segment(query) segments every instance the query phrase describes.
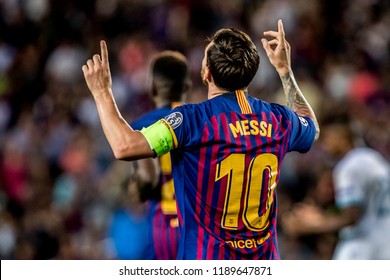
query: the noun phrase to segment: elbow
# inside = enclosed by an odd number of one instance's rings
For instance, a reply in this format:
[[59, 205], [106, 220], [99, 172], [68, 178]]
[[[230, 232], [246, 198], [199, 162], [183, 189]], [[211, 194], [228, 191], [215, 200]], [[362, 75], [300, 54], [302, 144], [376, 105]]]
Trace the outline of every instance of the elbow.
[[314, 142], [317, 141], [320, 135], [320, 127], [318, 122], [315, 116], [311, 117], [312, 122], [313, 121], [315, 129], [315, 133]]
[[128, 157], [127, 157], [122, 153], [115, 151], [114, 150], [114, 155], [115, 159], [120, 160], [128, 160]]
[[118, 143], [114, 145], [112, 145], [112, 149], [114, 156], [117, 160], [130, 160], [131, 154], [131, 146], [126, 143]]
[[317, 141], [320, 135], [320, 129], [318, 125], [316, 128], [316, 129], [314, 141]]
[[109, 141], [112, 150], [115, 158], [119, 160], [129, 161], [136, 160], [143, 158], [152, 157], [155, 155], [153, 150], [151, 150], [149, 144], [141, 133], [131, 133], [130, 135], [126, 135], [123, 137], [118, 137]]
[[145, 151], [143, 147], [141, 147], [135, 143], [136, 144], [129, 144], [132, 142], [123, 142], [125, 143], [114, 145], [116, 146], [112, 146], [112, 149], [114, 156], [117, 160], [130, 161], [137, 160], [154, 156], [154, 152], [151, 150]]

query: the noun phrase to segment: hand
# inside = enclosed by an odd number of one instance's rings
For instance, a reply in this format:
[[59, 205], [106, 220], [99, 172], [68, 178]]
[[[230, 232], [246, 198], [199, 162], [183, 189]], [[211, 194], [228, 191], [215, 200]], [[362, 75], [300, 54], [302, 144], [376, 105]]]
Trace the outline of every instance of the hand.
[[100, 43], [101, 51], [101, 56], [98, 54], [93, 55], [92, 59], [89, 59], [86, 64], [82, 66], [82, 70], [88, 87], [94, 97], [103, 93], [111, 92], [112, 86], [112, 82], [108, 58], [108, 52], [106, 43], [102, 40]]
[[288, 234], [292, 236], [298, 236], [308, 234], [317, 233], [320, 228], [326, 223], [325, 217], [323, 211], [318, 207], [314, 205], [307, 203], [300, 203], [294, 207], [291, 211], [285, 214], [281, 218], [281, 225], [284, 231]]
[[262, 44], [271, 63], [276, 69], [280, 76], [282, 76], [286, 74], [290, 71], [291, 67], [291, 49], [289, 44], [286, 40], [282, 20], [278, 19], [278, 31], [267, 31], [262, 34], [266, 35], [274, 38], [268, 41], [266, 38], [261, 39]]

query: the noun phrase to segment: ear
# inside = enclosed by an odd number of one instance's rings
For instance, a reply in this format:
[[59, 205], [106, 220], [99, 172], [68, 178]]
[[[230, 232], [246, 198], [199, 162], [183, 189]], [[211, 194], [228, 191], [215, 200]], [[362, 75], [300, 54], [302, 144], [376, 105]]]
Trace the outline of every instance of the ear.
[[210, 71], [208, 67], [205, 67], [205, 70], [203, 74], [203, 77], [202, 77], [204, 81], [210, 82], [212, 80], [212, 76]]

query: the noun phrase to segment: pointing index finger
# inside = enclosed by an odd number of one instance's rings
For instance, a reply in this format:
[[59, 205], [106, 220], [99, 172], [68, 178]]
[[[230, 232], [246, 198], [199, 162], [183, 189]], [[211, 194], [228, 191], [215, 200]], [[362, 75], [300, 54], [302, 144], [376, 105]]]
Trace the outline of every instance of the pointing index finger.
[[109, 63], [108, 58], [108, 51], [106, 43], [104, 40], [101, 40], [100, 44], [101, 48], [101, 56], [102, 62], [103, 64], [107, 64]]
[[282, 20], [280, 18], [278, 21], [278, 33], [280, 34], [277, 34], [281, 37], [278, 39], [283, 39], [285, 38], [285, 34]]

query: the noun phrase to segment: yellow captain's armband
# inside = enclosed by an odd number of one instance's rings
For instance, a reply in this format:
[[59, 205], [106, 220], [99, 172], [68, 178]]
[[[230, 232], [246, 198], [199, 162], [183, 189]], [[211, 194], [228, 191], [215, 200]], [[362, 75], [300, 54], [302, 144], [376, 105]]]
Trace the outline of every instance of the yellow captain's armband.
[[174, 133], [169, 125], [165, 120], [166, 119], [162, 119], [146, 128], [143, 128], [140, 132], [144, 135], [148, 142], [152, 150], [154, 150], [157, 156], [160, 156], [168, 152], [177, 146], [176, 137], [172, 135], [174, 135]]

